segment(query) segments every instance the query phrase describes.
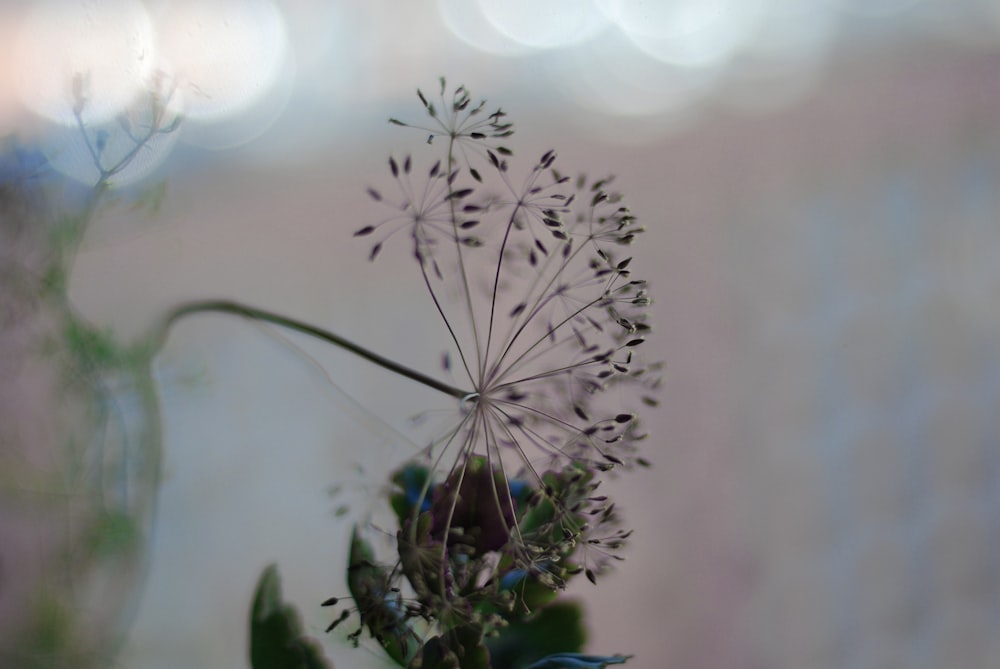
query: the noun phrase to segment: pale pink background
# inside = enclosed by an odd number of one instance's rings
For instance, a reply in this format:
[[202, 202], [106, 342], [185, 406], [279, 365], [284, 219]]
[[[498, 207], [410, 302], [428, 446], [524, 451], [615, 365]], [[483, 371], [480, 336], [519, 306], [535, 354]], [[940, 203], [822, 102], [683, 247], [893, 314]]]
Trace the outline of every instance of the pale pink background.
[[[991, 667], [1000, 661], [1000, 355], [1000, 266], [995, 258], [1000, 247], [1000, 59], [993, 55], [925, 48], [872, 60], [847, 58], [825, 75], [820, 89], [797, 107], [760, 117], [706, 111], [687, 131], [640, 145], [618, 145], [564, 121], [574, 110], [482, 89], [471, 75], [465, 83], [509, 109], [522, 131], [513, 146], [528, 158], [555, 146], [566, 168], [613, 173], [650, 233], [635, 250], [635, 271], [653, 282], [656, 330], [648, 347], [668, 362], [662, 409], [650, 416], [652, 470], [623, 478], [613, 486], [635, 534], [627, 563], [598, 585], [576, 588], [588, 603], [594, 652], [635, 652], [634, 669], [738, 669]], [[341, 594], [346, 521], [334, 519], [325, 486], [346, 479], [378, 485], [377, 466], [406, 448], [373, 427], [309, 365], [259, 329], [231, 318], [207, 316], [179, 326], [160, 359], [166, 423], [166, 473], [150, 578], [123, 665], [141, 667], [241, 667], [247, 607], [254, 579], [265, 564], [277, 559], [289, 598], [302, 608], [308, 628], [320, 635], [329, 617], [315, 605], [330, 594]], [[257, 164], [234, 157], [172, 176], [162, 214], [128, 232], [120, 219], [99, 224], [78, 263], [74, 298], [93, 319], [138, 336], [169, 304], [200, 296], [232, 297], [313, 320], [432, 372], [437, 368], [439, 330], [406, 261], [369, 265], [350, 232], [375, 214], [362, 189], [383, 179], [385, 154], [410, 138], [395, 131], [296, 162]], [[410, 413], [441, 400], [321, 348], [303, 344], [328, 370], [334, 382], [398, 428]], [[329, 640], [338, 667], [379, 666], [372, 653]], [[357, 457], [370, 459], [365, 477], [347, 468]]]

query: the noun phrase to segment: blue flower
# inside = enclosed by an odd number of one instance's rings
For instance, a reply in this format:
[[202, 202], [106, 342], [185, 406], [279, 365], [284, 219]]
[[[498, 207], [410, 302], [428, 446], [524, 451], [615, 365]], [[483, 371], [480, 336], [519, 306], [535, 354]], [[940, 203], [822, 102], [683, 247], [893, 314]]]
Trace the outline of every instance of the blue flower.
[[527, 494], [531, 492], [530, 489], [525, 481], [520, 479], [513, 479], [509, 481], [509, 489], [512, 497], [517, 500], [522, 500]]
[[575, 653], [556, 653], [548, 656], [530, 665], [524, 669], [601, 669], [613, 664], [623, 664], [632, 657], [619, 655], [607, 656], [590, 655]]
[[499, 584], [501, 590], [511, 590], [527, 576], [527, 571], [523, 569], [513, 569], [505, 574], [501, 579]]
[[433, 489], [432, 483], [425, 492], [425, 486], [427, 482], [428, 473], [425, 469], [408, 464], [399, 474], [397, 482], [403, 489], [406, 503], [411, 508], [419, 503], [419, 512], [424, 512], [430, 510], [431, 506], [430, 494]]

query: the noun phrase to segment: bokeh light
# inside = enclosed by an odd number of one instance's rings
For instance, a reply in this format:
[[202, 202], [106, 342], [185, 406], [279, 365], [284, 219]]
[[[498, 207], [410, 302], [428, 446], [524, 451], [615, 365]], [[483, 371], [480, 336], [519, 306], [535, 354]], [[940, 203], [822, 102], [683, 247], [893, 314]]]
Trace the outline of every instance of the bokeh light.
[[[125, 162], [122, 169], [106, 176], [106, 181], [119, 187], [140, 181], [151, 174], [166, 161], [180, 136], [175, 132], [157, 134], [138, 147], [133, 137], [143, 133], [147, 128], [132, 128], [125, 132], [120, 119], [112, 119], [101, 123], [88, 125], [86, 136], [76, 127], [57, 126], [43, 136], [40, 148], [53, 168], [78, 182], [89, 185], [96, 184], [103, 175], [102, 170], [109, 170], [120, 163]], [[127, 161], [123, 161], [134, 150], [136, 155]]]
[[804, 60], [815, 60], [821, 57], [832, 45], [838, 23], [836, 13], [828, 4], [802, 2], [798, 0], [767, 0], [752, 33], [739, 53], [740, 59], [751, 63], [769, 61], [791, 64]]
[[17, 88], [21, 102], [32, 111], [58, 123], [72, 125], [76, 123], [75, 108], [85, 123], [98, 123], [108, 120], [126, 108], [145, 87], [153, 70], [156, 58], [152, 23], [148, 14], [140, 3], [129, 0], [97, 0], [73, 3], [55, 0], [36, 4], [21, 24], [14, 51], [17, 68]]
[[[511, 113], [515, 160], [555, 147], [561, 170], [614, 173], [633, 210], [649, 228], [649, 243], [631, 248], [656, 287], [656, 335], [670, 368], [654, 464], [621, 505], [637, 523], [634, 549], [612, 585], [586, 591], [591, 650], [635, 652], [627, 668], [1000, 667], [1000, 525], [1000, 423], [991, 404], [1000, 393], [1000, 369], [992, 352], [999, 337], [996, 209], [1000, 208], [1000, 0], [410, 0], [89, 0], [0, 0], [0, 143], [17, 148], [0, 177], [48, 167], [90, 186], [137, 146], [157, 80], [170, 95], [166, 117], [183, 116], [176, 132], [156, 136], [109, 182], [114, 187], [167, 177], [168, 188], [155, 217], [123, 206], [89, 230], [72, 272], [73, 300], [94, 323], [131, 336], [167, 307], [191, 296], [244, 296], [371, 340], [374, 348], [437, 368], [439, 342], [398, 266], [362, 275], [368, 261], [348, 235], [379, 213], [362, 191], [386, 177], [386, 156], [411, 139], [423, 151], [426, 135], [390, 126], [386, 118], [427, 121], [414, 89], [436, 96], [439, 75]], [[149, 582], [122, 665], [158, 669], [246, 664], [246, 597], [264, 559], [278, 559], [305, 622], [332, 650], [336, 666], [376, 666], [380, 658], [326, 634], [318, 597], [343, 591], [343, 533], [330, 523], [326, 484], [359, 478], [354, 459], [366, 458], [364, 486], [379, 487], [386, 448], [339, 397], [356, 397], [406, 434], [390, 443], [406, 452], [419, 397], [332, 353], [236, 321], [208, 319], [179, 329], [157, 367], [164, 391], [166, 475]], [[14, 308], [35, 292], [7, 281]], [[249, 543], [214, 541], [222, 530]]]
[[835, 9], [829, 4], [802, 3], [797, 0], [769, 0], [766, 9], [753, 34], [734, 57], [719, 95], [737, 109], [757, 111], [773, 111], [802, 99], [820, 80], [821, 70], [828, 59], [840, 23]]
[[296, 67], [289, 53], [269, 93], [255, 103], [234, 111], [219, 120], [211, 119], [207, 121], [196, 118], [189, 118], [182, 125], [179, 131], [180, 138], [184, 143], [212, 150], [221, 150], [232, 149], [249, 143], [261, 136], [274, 124], [288, 105], [294, 86], [296, 75]]
[[765, 0], [673, 0], [669, 2], [651, 3], [634, 0], [600, 0], [599, 4], [639, 48], [652, 57], [677, 66], [713, 66], [725, 62], [742, 46], [755, 29], [762, 15]]
[[874, 2], [867, 0], [826, 0], [840, 8], [844, 12], [865, 17], [879, 18], [890, 17], [908, 11], [921, 4], [924, 0], [881, 0]]
[[287, 34], [281, 12], [268, 0], [230, 0], [207, 2], [183, 1], [170, 3], [156, 18], [160, 44], [163, 54], [184, 95], [184, 114], [190, 118], [202, 120], [218, 120], [245, 110], [268, 94], [286, 61], [288, 48]]
[[20, 107], [17, 103], [15, 91], [15, 84], [17, 73], [12, 45], [16, 35], [15, 24], [10, 15], [10, 10], [0, 6], [0, 137], [16, 130]]
[[720, 73], [718, 69], [698, 69], [675, 66], [658, 61], [641, 52], [618, 30], [601, 39], [580, 48], [553, 55], [549, 60], [550, 81], [554, 87], [583, 108], [605, 116], [632, 117], [656, 117], [659, 126], [672, 126], [711, 90]]
[[565, 47], [584, 41], [592, 37], [605, 27], [607, 22], [603, 16], [591, 2], [582, 2], [578, 0], [476, 0], [483, 15], [500, 33], [521, 44], [540, 49]]
[[485, 15], [477, 2], [466, 0], [437, 0], [437, 7], [443, 21], [452, 34], [467, 45], [487, 53], [503, 56], [512, 56], [531, 52], [532, 48], [501, 33]]

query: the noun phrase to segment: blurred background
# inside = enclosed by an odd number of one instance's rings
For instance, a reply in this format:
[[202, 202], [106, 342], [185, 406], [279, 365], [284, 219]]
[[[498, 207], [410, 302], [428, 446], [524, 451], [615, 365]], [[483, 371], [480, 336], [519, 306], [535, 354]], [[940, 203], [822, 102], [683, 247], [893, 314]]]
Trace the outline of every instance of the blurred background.
[[[435, 94], [441, 74], [507, 111], [517, 130], [509, 145], [526, 163], [554, 147], [564, 172], [611, 173], [649, 233], [635, 250], [634, 273], [651, 281], [656, 331], [646, 347], [667, 362], [662, 408], [648, 416], [650, 469], [611, 483], [635, 535], [625, 563], [598, 584], [573, 588], [588, 604], [591, 651], [634, 653], [634, 669], [985, 668], [1000, 664], [1000, 229], [1000, 6], [996, 0], [499, 0], [150, 2], [0, 3], [0, 134], [35, 144], [69, 179], [93, 179], [91, 162], [75, 138], [71, 73], [86, 71], [87, 124], [111, 127], [157, 75], [176, 83], [171, 108], [185, 117], [180, 129], [152, 145], [117, 181], [125, 189], [169, 184], [156, 216], [121, 210], [96, 219], [73, 269], [71, 296], [83, 312], [129, 339], [148, 333], [166, 309], [187, 298], [228, 297], [310, 320], [433, 374], [443, 348], [441, 328], [408, 263], [370, 263], [352, 231], [380, 216], [363, 189], [387, 183], [386, 156], [426, 150], [424, 135], [387, 124], [388, 117], [422, 121], [416, 87]], [[331, 618], [317, 603], [346, 591], [343, 578], [350, 521], [413, 448], [411, 415], [448, 408], [447, 402], [324, 347], [224, 316], [203, 316], [179, 323], [156, 362], [164, 421], [164, 474], [150, 568], [120, 666], [145, 668], [246, 666], [246, 618], [254, 581], [267, 563], [277, 561], [288, 596], [339, 667], [382, 666], [375, 652], [321, 633]]]

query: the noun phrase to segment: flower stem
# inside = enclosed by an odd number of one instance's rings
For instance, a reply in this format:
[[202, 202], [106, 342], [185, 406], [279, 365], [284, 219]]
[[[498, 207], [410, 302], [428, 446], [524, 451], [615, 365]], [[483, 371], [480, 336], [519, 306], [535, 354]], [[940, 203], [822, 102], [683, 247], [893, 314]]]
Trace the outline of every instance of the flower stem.
[[182, 304], [169, 313], [159, 331], [159, 338], [156, 342], [157, 349], [161, 346], [171, 326], [183, 317], [200, 313], [212, 312], [233, 314], [249, 319], [276, 325], [311, 336], [351, 352], [370, 362], [434, 389], [459, 399], [467, 397], [470, 392], [442, 382], [378, 354], [334, 333], [295, 319], [261, 309], [226, 300], [206, 300]]

